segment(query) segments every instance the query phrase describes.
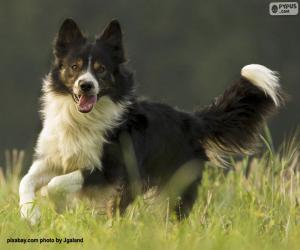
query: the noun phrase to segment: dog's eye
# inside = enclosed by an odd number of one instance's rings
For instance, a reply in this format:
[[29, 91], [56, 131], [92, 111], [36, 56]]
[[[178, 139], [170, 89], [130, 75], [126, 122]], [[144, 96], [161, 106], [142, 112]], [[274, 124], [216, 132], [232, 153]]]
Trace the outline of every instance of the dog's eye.
[[106, 67], [103, 65], [99, 65], [98, 69], [97, 70], [98, 72], [102, 74], [103, 73], [106, 71]]
[[77, 71], [79, 68], [79, 66], [75, 64], [71, 66], [71, 68], [73, 71]]

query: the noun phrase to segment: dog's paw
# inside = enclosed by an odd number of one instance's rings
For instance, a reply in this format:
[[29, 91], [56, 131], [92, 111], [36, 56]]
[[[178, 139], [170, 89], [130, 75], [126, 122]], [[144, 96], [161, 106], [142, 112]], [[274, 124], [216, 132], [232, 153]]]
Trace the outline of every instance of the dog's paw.
[[41, 215], [41, 213], [38, 207], [37, 207], [32, 203], [26, 203], [21, 205], [20, 214], [21, 214], [21, 218], [26, 220], [30, 222], [31, 225], [35, 225], [39, 223]]

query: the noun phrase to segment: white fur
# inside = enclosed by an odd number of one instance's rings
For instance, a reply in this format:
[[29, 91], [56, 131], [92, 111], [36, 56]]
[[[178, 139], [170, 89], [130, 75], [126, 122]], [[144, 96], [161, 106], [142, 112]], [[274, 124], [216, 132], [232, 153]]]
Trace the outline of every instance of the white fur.
[[20, 203], [21, 211], [21, 217], [29, 220], [31, 224], [36, 224], [40, 217], [40, 212], [38, 208], [34, 206], [35, 192], [40, 188], [48, 183], [55, 175], [53, 169], [49, 168], [45, 161], [41, 160], [36, 160], [31, 166], [29, 171], [22, 179], [20, 183], [19, 190]]
[[278, 90], [280, 86], [279, 84], [279, 80], [277, 72], [273, 71], [262, 65], [256, 64], [251, 64], [243, 67], [241, 71], [241, 75], [250, 81], [250, 82], [258, 87], [271, 97], [277, 107], [278, 106], [280, 105], [279, 95], [278, 94]]
[[52, 167], [61, 169], [65, 173], [80, 169], [91, 169], [95, 167], [101, 169], [101, 164], [102, 148], [105, 141], [105, 135], [108, 130], [118, 125], [120, 117], [126, 108], [127, 104], [123, 103], [116, 104], [107, 96], [101, 97], [93, 109], [90, 113], [83, 114], [78, 111], [74, 101], [70, 95], [56, 95], [51, 92], [47, 92], [43, 98], [44, 106], [42, 112], [44, 119], [43, 129], [39, 137], [36, 149], [37, 155], [43, 157]]
[[83, 182], [84, 180], [81, 171], [77, 170], [68, 174], [57, 176], [51, 179], [52, 180], [48, 183], [47, 188], [48, 193], [52, 194], [61, 193], [73, 193], [79, 191], [82, 187]]

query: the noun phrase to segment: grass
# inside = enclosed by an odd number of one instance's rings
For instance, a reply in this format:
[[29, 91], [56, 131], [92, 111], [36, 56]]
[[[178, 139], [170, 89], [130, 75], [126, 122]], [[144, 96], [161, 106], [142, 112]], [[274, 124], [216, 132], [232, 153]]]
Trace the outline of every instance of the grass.
[[[240, 249], [299, 249], [300, 243], [300, 209], [299, 205], [300, 193], [300, 153], [298, 136], [292, 136], [286, 141], [278, 152], [274, 152], [270, 143], [270, 139], [265, 140], [266, 148], [258, 157], [245, 158], [240, 161], [232, 160], [233, 170], [227, 171], [208, 165], [204, 173], [202, 184], [199, 188], [199, 198], [189, 218], [179, 223], [168, 208], [166, 200], [157, 210], [158, 205], [150, 204], [139, 198], [129, 207], [125, 216], [121, 217], [117, 214], [112, 218], [100, 214], [83, 202], [74, 208], [69, 209], [62, 214], [57, 214], [47, 199], [38, 199], [43, 215], [41, 223], [37, 226], [31, 226], [19, 218], [18, 199], [17, 191], [24, 153], [20, 152], [6, 153], [6, 173], [0, 172], [0, 249], [127, 249]], [[83, 238], [84, 243], [39, 243], [40, 239]], [[8, 238], [15, 238], [38, 239], [37, 243], [7, 243]]]

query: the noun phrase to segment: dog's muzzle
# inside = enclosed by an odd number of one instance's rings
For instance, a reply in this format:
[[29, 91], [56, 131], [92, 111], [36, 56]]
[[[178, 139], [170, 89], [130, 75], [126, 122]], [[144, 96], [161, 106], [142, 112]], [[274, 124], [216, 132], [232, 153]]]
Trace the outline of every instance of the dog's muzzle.
[[80, 81], [78, 85], [79, 85], [79, 87], [76, 92], [78, 92], [78, 94], [75, 94], [73, 91], [73, 98], [77, 105], [77, 108], [79, 112], [83, 113], [87, 113], [91, 111], [96, 103], [98, 98], [97, 99], [97, 94], [95, 94], [95, 88], [93, 82], [87, 81]]

